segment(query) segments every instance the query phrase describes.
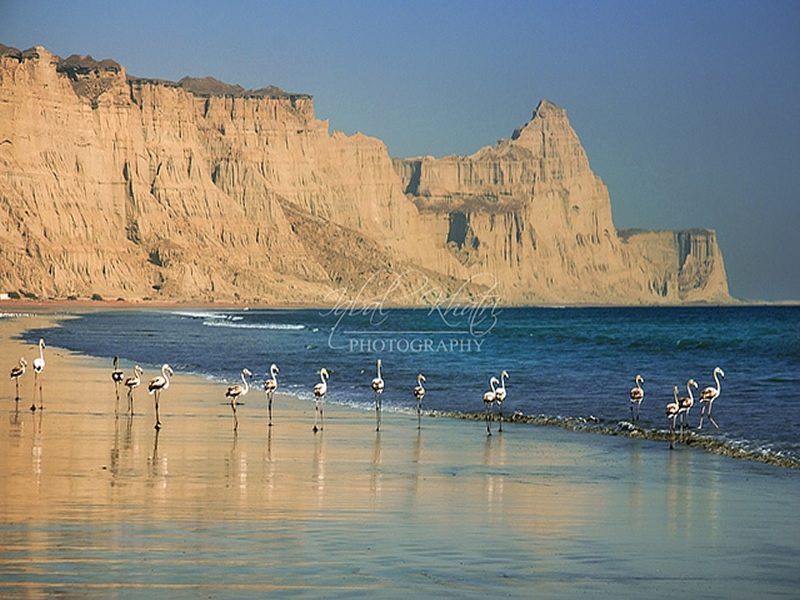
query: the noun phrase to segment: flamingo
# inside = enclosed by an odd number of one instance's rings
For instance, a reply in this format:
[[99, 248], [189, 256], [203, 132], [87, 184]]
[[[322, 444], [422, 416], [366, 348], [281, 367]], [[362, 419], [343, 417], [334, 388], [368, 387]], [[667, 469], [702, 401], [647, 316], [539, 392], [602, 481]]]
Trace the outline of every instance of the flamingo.
[[417, 379], [417, 385], [413, 391], [414, 396], [417, 402], [418, 425], [418, 429], [422, 428], [421, 427], [421, 411], [422, 401], [426, 392], [425, 388], [423, 387], [422, 382], [426, 380], [423, 374], [418, 374]]
[[15, 380], [16, 384], [16, 396], [15, 400], [19, 401], [19, 379], [26, 371], [28, 365], [27, 361], [24, 357], [20, 357], [18, 365], [14, 366], [11, 370], [10, 377]]
[[644, 391], [641, 386], [644, 382], [643, 377], [639, 374], [637, 374], [635, 380], [636, 385], [630, 392], [630, 398], [631, 420], [634, 421], [634, 404], [636, 404], [635, 420], [639, 419], [640, 406], [644, 396]]
[[[113, 369], [111, 373], [111, 377], [115, 384], [115, 390], [117, 406], [119, 401], [119, 388], [120, 384], [123, 380], [124, 375], [123, 371], [119, 369], [119, 356], [115, 355], [113, 361]], [[115, 415], [117, 410], [118, 406], [115, 409]]]
[[246, 376], [252, 378], [252, 373], [245, 367], [241, 372], [242, 384], [236, 384], [227, 388], [225, 396], [231, 399], [230, 402], [232, 408], [234, 419], [234, 431], [238, 431], [238, 420], [236, 407], [238, 398], [247, 394], [249, 390], [249, 385], [245, 377]]
[[708, 387], [701, 391], [699, 400], [702, 405], [701, 412], [701, 417], [698, 429], [702, 428], [703, 417], [707, 403], [708, 408], [707, 415], [709, 419], [716, 428], [720, 429], [711, 416], [711, 411], [713, 402], [719, 395], [721, 390], [718, 375], [724, 378], [724, 373], [720, 367], [714, 367], [713, 376], [717, 387]]
[[275, 364], [271, 364], [270, 371], [271, 378], [264, 381], [264, 387], [263, 385], [266, 394], [268, 403], [269, 423], [270, 428], [273, 424], [272, 407], [273, 396], [278, 387], [277, 374], [279, 374], [279, 367]]
[[491, 391], [484, 393], [483, 399], [485, 406], [485, 417], [487, 428], [487, 434], [491, 436], [490, 423], [490, 419], [492, 407], [495, 400], [496, 394], [495, 384], [496, 385], [500, 383], [496, 377], [491, 377], [490, 382]]
[[670, 426], [671, 439], [670, 440], [670, 449], [674, 451], [675, 430], [676, 420], [680, 411], [680, 405], [678, 397], [678, 387], [674, 386], [673, 394], [674, 396], [674, 401], [666, 406], [666, 415], [668, 419], [671, 419]]
[[35, 393], [38, 381], [38, 385], [40, 396], [40, 409], [43, 409], [43, 404], [42, 385], [39, 376], [43, 371], [45, 367], [44, 353], [45, 343], [43, 339], [39, 339], [39, 357], [35, 358], [33, 364], [35, 381], [34, 384], [34, 397], [33, 402], [30, 408], [31, 412], [36, 410], [35, 403]]
[[133, 390], [140, 385], [141, 381], [140, 377], [144, 372], [142, 368], [139, 365], [135, 365], [134, 370], [134, 375], [124, 379], [123, 383], [128, 389], [127, 398], [128, 396], [128, 405], [129, 407], [128, 412], [133, 416]]
[[374, 393], [376, 410], [376, 418], [377, 424], [376, 431], [380, 431], [382, 403], [382, 395], [385, 386], [384, 381], [381, 376], [381, 367], [382, 363], [381, 359], [377, 359], [377, 377], [372, 380], [371, 385]]
[[160, 392], [169, 388], [170, 383], [168, 375], [170, 376], [175, 375], [170, 365], [165, 363], [161, 369], [161, 375], [150, 381], [148, 385], [148, 390], [149, 394], [154, 395], [156, 420], [155, 429], [158, 430], [161, 428], [161, 424], [159, 414], [159, 406]]
[[698, 385], [694, 379], [689, 379], [686, 385], [688, 397], [679, 398], [679, 412], [684, 414], [681, 423], [681, 436], [683, 432], [684, 423], [688, 427], [688, 418], [689, 412], [694, 403], [693, 393], [692, 395], [691, 385], [698, 389]]
[[111, 377], [113, 381], [114, 381], [118, 388], [120, 383], [122, 383], [124, 374], [122, 370], [119, 369], [119, 356], [115, 355], [113, 359], [113, 369], [111, 373]]
[[503, 417], [502, 408], [502, 402], [507, 398], [507, 392], [505, 386], [505, 379], [510, 377], [507, 371], [503, 370], [501, 374], [500, 383], [500, 387], [497, 388], [495, 392], [495, 402], [496, 402], [500, 419], [499, 431], [502, 432]]
[[[313, 391], [315, 398], [315, 421], [313, 429], [315, 433], [323, 428], [324, 419], [323, 418], [323, 413], [324, 399], [327, 392], [327, 380], [329, 377], [328, 371], [324, 368], [322, 368], [319, 373], [321, 380], [321, 382], [315, 385]], [[319, 417], [319, 428], [317, 425], [317, 420]]]

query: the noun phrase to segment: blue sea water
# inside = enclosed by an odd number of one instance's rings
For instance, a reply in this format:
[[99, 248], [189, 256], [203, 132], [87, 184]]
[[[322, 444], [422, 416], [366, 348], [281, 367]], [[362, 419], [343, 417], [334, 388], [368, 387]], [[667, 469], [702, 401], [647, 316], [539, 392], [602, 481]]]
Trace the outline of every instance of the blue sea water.
[[[688, 421], [694, 435], [714, 439], [727, 448], [742, 450], [748, 456], [800, 467], [800, 307], [501, 308], [476, 306], [466, 308], [392, 309], [376, 306], [331, 309], [277, 310], [119, 310], [85, 313], [62, 321], [58, 328], [26, 331], [25, 339], [33, 344], [42, 336], [50, 344], [109, 360], [118, 354], [126, 364], [140, 363], [146, 370], [145, 379], [155, 375], [161, 363], [169, 363], [175, 370], [225, 382], [236, 382], [243, 367], [253, 371], [257, 385], [267, 377], [272, 362], [280, 367], [280, 391], [309, 400], [322, 366], [330, 372], [328, 400], [371, 411], [374, 405], [370, 383], [375, 374], [376, 359], [382, 358], [385, 386], [383, 410], [415, 411], [413, 390], [418, 372], [426, 376], [424, 410], [455, 417], [484, 412], [483, 393], [489, 390], [489, 379], [505, 370], [509, 373], [504, 414], [538, 418], [537, 422], [588, 430], [600, 434], [630, 434], [657, 437], [669, 429], [664, 406], [672, 401], [674, 385], [686, 396], [686, 382], [693, 377], [701, 389], [714, 385], [713, 368], [723, 368], [722, 392], [712, 408], [719, 431], [707, 422], [697, 431], [701, 408], [697, 401]], [[637, 374], [643, 375], [645, 395], [639, 420], [631, 424], [629, 393]]]

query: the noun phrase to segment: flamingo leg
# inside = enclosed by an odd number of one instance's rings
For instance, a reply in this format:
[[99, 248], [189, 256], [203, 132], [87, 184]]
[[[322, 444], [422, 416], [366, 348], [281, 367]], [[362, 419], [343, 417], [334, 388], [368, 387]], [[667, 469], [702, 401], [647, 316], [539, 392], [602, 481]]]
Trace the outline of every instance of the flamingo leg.
[[[323, 429], [323, 407], [322, 403], [323, 399], [316, 399], [315, 406], [315, 420], [313, 428], [314, 433]], [[317, 425], [319, 421], [319, 426]]]
[[30, 409], [32, 412], [36, 412], [35, 399], [36, 393], [36, 389], [38, 385], [38, 373], [35, 373], [34, 378], [34, 383], [33, 398], [32, 403]]
[[709, 421], [711, 421], [713, 425], [714, 425], [716, 429], [720, 429], [719, 428], [717, 424], [711, 416], [711, 412], [713, 403], [713, 399], [710, 403], [709, 401], [708, 409], [708, 413], [707, 414]]
[[272, 404], [273, 397], [273, 393], [271, 391], [268, 395], [268, 403], [269, 423], [269, 427], [273, 426]]
[[503, 417], [502, 406], [500, 403], [498, 406], [499, 420], [500, 418], [499, 428], [499, 432], [503, 432]]
[[381, 396], [380, 392], [375, 394], [376, 418], [377, 427], [376, 425], [376, 431], [380, 431], [381, 419]]
[[673, 418], [670, 425], [670, 432], [671, 436], [670, 443], [670, 450], [674, 450], [675, 449], [674, 445], [675, 439], [675, 419]]
[[233, 430], [236, 431], [238, 430], [238, 419], [235, 399], [232, 399], [230, 405], [231, 403], [232, 412], [234, 419], [234, 425]]
[[418, 423], [418, 429], [421, 429], [421, 403], [418, 403], [417, 407]]
[[154, 394], [155, 410], [156, 420], [155, 429], [160, 431], [161, 425], [159, 413], [159, 394], [161, 393], [157, 389]]
[[487, 427], [487, 435], [491, 436], [490, 421], [490, 411], [491, 405], [487, 405], [485, 418]]
[[16, 386], [16, 396], [15, 400], [17, 400], [17, 402], [20, 398], [19, 393], [19, 378], [15, 378]]

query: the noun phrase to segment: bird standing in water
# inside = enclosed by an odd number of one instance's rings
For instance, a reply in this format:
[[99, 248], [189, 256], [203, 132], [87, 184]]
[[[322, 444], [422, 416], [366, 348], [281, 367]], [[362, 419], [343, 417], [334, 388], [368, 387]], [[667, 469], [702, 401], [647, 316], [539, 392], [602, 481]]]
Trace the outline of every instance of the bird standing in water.
[[268, 405], [269, 426], [273, 426], [273, 416], [272, 411], [273, 397], [278, 385], [277, 376], [279, 373], [279, 369], [276, 364], [272, 364], [270, 368], [270, 375], [271, 377], [264, 382], [264, 389], [267, 397]]
[[698, 385], [694, 379], [689, 379], [686, 385], [688, 397], [679, 398], [679, 413], [682, 413], [681, 422], [681, 435], [683, 435], [684, 424], [688, 429], [688, 420], [689, 412], [694, 403], [694, 400], [691, 388], [692, 386], [698, 389]]
[[159, 430], [161, 426], [159, 411], [159, 403], [161, 391], [168, 389], [170, 384], [169, 376], [175, 375], [169, 364], [163, 364], [161, 370], [161, 375], [150, 381], [148, 385], [148, 390], [149, 394], [154, 395], [156, 421], [154, 429]]
[[483, 396], [483, 399], [485, 407], [485, 417], [487, 428], [487, 435], [491, 435], [490, 422], [492, 408], [495, 401], [496, 388], [495, 387], [499, 382], [496, 377], [491, 377], [490, 382], [491, 391], [485, 392]]
[[711, 411], [714, 400], [719, 397], [721, 389], [720, 382], [718, 378], [718, 375], [724, 378], [724, 373], [721, 368], [716, 367], [713, 372], [716, 387], [708, 387], [702, 390], [699, 400], [702, 405], [700, 422], [698, 428], [698, 429], [702, 429], [703, 416], [707, 405], [708, 408], [707, 415], [709, 419], [716, 428], [719, 429], [718, 425], [711, 416]]
[[421, 427], [421, 415], [422, 401], [425, 395], [426, 391], [422, 383], [426, 379], [423, 374], [418, 374], [417, 379], [417, 384], [413, 391], [414, 396], [417, 402], [418, 428], [419, 430]]
[[376, 430], [380, 432], [382, 404], [382, 395], [385, 386], [384, 381], [381, 376], [381, 366], [382, 362], [379, 358], [377, 361], [377, 376], [372, 380], [371, 385], [374, 393], [376, 412], [376, 419], [377, 425]]
[[241, 372], [242, 384], [236, 384], [227, 388], [225, 396], [230, 399], [230, 404], [232, 409], [234, 420], [234, 431], [238, 430], [237, 402], [238, 398], [247, 394], [249, 390], [249, 385], [245, 377], [252, 377], [252, 373], [245, 367]]
[[28, 365], [27, 361], [24, 357], [20, 357], [18, 364], [12, 368], [10, 373], [10, 377], [15, 380], [16, 386], [16, 395], [15, 400], [18, 401], [19, 399], [19, 379], [26, 371]]
[[[319, 373], [321, 380], [321, 382], [315, 385], [313, 391], [315, 398], [315, 422], [313, 428], [315, 433], [323, 428], [323, 413], [324, 401], [327, 390], [327, 380], [329, 377], [328, 371], [323, 367]], [[319, 426], [317, 425], [318, 420], [319, 418]]]
[[503, 432], [503, 417], [502, 404], [508, 395], [505, 386], [505, 379], [510, 377], [507, 371], [503, 370], [501, 374], [500, 383], [500, 387], [497, 388], [495, 392], [495, 402], [497, 406], [500, 420], [499, 431]]
[[[631, 421], [638, 420], [639, 416], [640, 406], [644, 396], [644, 391], [641, 386], [644, 382], [643, 377], [639, 374], [637, 374], [635, 380], [635, 387], [630, 392], [630, 399]], [[634, 416], [634, 405], [636, 406], [635, 417]]]
[[133, 390], [140, 385], [141, 381], [140, 377], [144, 372], [142, 368], [137, 364], [134, 368], [134, 375], [126, 378], [122, 384], [128, 388], [127, 396], [128, 398], [128, 412], [133, 416]]
[[34, 395], [33, 402], [30, 408], [31, 412], [36, 410], [35, 399], [36, 388], [38, 387], [40, 398], [40, 409], [43, 409], [43, 400], [42, 385], [40, 377], [45, 367], [44, 351], [45, 343], [43, 339], [39, 339], [39, 357], [35, 358], [33, 363], [34, 373]]
[[666, 406], [666, 415], [669, 420], [670, 418], [670, 432], [671, 436], [670, 443], [670, 449], [674, 451], [675, 432], [676, 420], [680, 411], [680, 405], [678, 397], [678, 387], [674, 386], [673, 394], [674, 396], [674, 401]]

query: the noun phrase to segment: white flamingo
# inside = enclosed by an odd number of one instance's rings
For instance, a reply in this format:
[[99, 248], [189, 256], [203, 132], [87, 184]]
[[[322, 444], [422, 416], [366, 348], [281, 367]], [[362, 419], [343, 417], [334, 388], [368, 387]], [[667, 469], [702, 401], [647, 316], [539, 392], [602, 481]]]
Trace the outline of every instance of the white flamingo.
[[681, 435], [683, 435], [684, 423], [688, 427], [688, 418], [689, 412], [694, 403], [694, 400], [691, 388], [692, 386], [698, 389], [698, 385], [694, 379], [689, 379], [686, 385], [688, 397], [683, 397], [679, 399], [679, 412], [683, 414], [681, 425]]
[[20, 357], [18, 364], [12, 368], [10, 373], [10, 377], [15, 380], [16, 386], [16, 396], [15, 400], [19, 401], [19, 379], [26, 371], [28, 365], [27, 361], [24, 357]]
[[144, 372], [142, 368], [138, 365], [135, 365], [134, 370], [134, 375], [125, 378], [122, 384], [128, 388], [127, 396], [128, 398], [128, 412], [133, 416], [133, 403], [134, 399], [133, 394], [133, 390], [141, 384], [141, 376]]
[[703, 418], [706, 407], [707, 404], [708, 408], [707, 413], [708, 418], [717, 429], [720, 429], [711, 416], [711, 411], [714, 400], [718, 398], [721, 390], [720, 383], [718, 376], [725, 377], [724, 373], [721, 368], [716, 367], [713, 372], [716, 387], [708, 387], [702, 390], [699, 400], [702, 406], [701, 411], [701, 417], [698, 429], [702, 429]]
[[268, 404], [269, 426], [273, 425], [272, 405], [273, 401], [273, 396], [278, 387], [277, 376], [280, 372], [278, 367], [275, 363], [270, 366], [270, 378], [265, 380], [264, 384], [264, 388], [267, 398]]
[[[313, 429], [315, 433], [323, 428], [324, 419], [323, 416], [323, 409], [325, 396], [327, 392], [327, 380], [329, 377], [328, 371], [324, 368], [322, 368], [319, 373], [321, 380], [321, 382], [315, 385], [313, 391], [315, 398], [315, 421]], [[317, 423], [319, 418], [319, 428]]]
[[148, 393], [154, 396], [156, 421], [155, 428], [158, 431], [161, 427], [159, 412], [159, 403], [161, 391], [168, 389], [170, 384], [169, 376], [175, 375], [170, 365], [165, 363], [161, 369], [161, 375], [150, 381], [148, 385]]
[[500, 385], [495, 391], [495, 403], [496, 403], [500, 419], [499, 430], [501, 433], [503, 430], [503, 419], [502, 404], [508, 395], [505, 386], [505, 379], [510, 377], [507, 371], [503, 370], [501, 374]]
[[36, 410], [35, 403], [35, 397], [36, 387], [38, 387], [40, 396], [40, 409], [43, 409], [43, 403], [42, 384], [39, 376], [43, 371], [45, 367], [44, 351], [45, 343], [43, 339], [39, 339], [39, 357], [33, 360], [34, 376], [35, 379], [34, 384], [34, 397], [33, 402], [30, 408], [31, 412]]
[[426, 379], [423, 374], [418, 374], [417, 379], [417, 384], [413, 391], [414, 396], [417, 402], [418, 428], [419, 430], [421, 427], [421, 413], [422, 401], [425, 395], [426, 391], [422, 383]]
[[382, 404], [382, 395], [385, 385], [384, 381], [381, 376], [381, 367], [382, 363], [381, 359], [377, 359], [377, 376], [372, 380], [371, 385], [374, 393], [376, 410], [376, 420], [377, 424], [376, 431], [380, 431]]
[[666, 405], [666, 415], [669, 420], [670, 418], [670, 432], [671, 436], [670, 443], [670, 449], [674, 450], [675, 431], [676, 421], [680, 411], [680, 405], [678, 397], [678, 387], [674, 385], [673, 395], [674, 393], [674, 401]]
[[[644, 382], [643, 377], [639, 374], [637, 374], [635, 380], [635, 387], [630, 392], [630, 399], [631, 421], [639, 419], [640, 406], [644, 396], [644, 391], [641, 386]], [[635, 418], [634, 417], [634, 405], [636, 405]]]
[[247, 394], [249, 390], [249, 385], [245, 377], [252, 377], [252, 373], [245, 367], [241, 372], [242, 384], [236, 384], [228, 387], [225, 396], [230, 399], [230, 404], [232, 409], [234, 420], [234, 431], [238, 430], [237, 402], [238, 398]]
[[484, 393], [483, 398], [485, 406], [485, 417], [487, 428], [487, 434], [491, 436], [490, 421], [491, 413], [495, 398], [496, 390], [495, 386], [500, 383], [496, 377], [491, 377], [490, 382], [491, 391]]

